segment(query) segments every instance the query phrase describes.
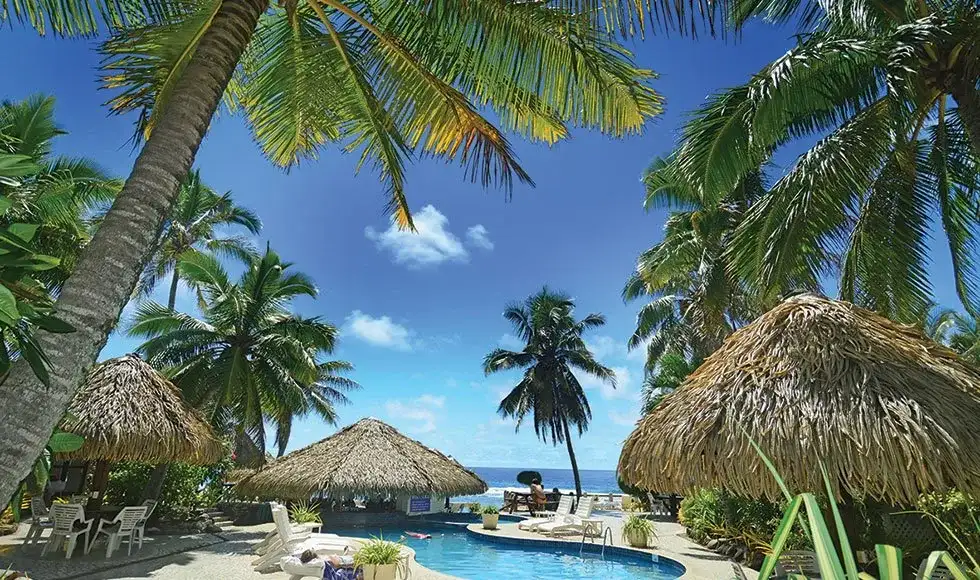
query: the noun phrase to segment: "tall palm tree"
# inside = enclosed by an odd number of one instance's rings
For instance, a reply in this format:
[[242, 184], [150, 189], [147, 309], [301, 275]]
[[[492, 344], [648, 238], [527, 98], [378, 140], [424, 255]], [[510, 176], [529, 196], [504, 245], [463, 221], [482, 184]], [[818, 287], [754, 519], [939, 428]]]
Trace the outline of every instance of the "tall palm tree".
[[796, 0], [734, 0], [730, 3], [736, 22], [757, 12], [781, 22], [801, 15], [799, 43], [744, 84], [711, 97], [686, 126], [676, 160], [681, 175], [707, 204], [718, 200], [745, 176], [756, 171], [789, 143], [801, 137], [819, 138], [748, 212], [732, 243], [733, 262], [738, 273], [769, 297], [787, 289], [789, 279], [804, 277], [813, 285], [828, 275], [838, 275], [841, 296], [908, 323], [920, 319], [931, 303], [931, 280], [927, 273], [931, 221], [939, 222], [953, 264], [955, 287], [965, 309], [973, 315], [980, 313], [980, 266], [977, 255], [978, 223], [975, 210], [980, 200], [980, 102], [977, 85], [980, 75], [980, 8], [974, 0], [943, 0], [938, 2], [839, 0], [816, 2]]
[[168, 308], [174, 311], [180, 276], [177, 266], [179, 261], [193, 251], [205, 251], [228, 256], [247, 262], [255, 255], [255, 250], [247, 239], [240, 236], [224, 236], [219, 230], [231, 226], [241, 226], [254, 235], [261, 231], [261, 221], [252, 211], [235, 205], [229, 192], [218, 194], [202, 183], [199, 170], [189, 173], [181, 184], [173, 214], [167, 221], [157, 243], [153, 255], [147, 264], [137, 286], [137, 295], [146, 297], [164, 277], [170, 275], [170, 285], [168, 297]]
[[147, 300], [139, 305], [129, 334], [147, 339], [138, 349], [154, 367], [167, 369], [190, 403], [205, 410], [219, 428], [236, 436], [247, 436], [260, 451], [266, 449], [265, 423], [276, 427], [275, 443], [280, 455], [286, 450], [293, 419], [312, 413], [332, 424], [336, 419], [334, 405], [348, 402], [344, 392], [359, 386], [341, 375], [353, 368], [348, 362], [319, 360], [336, 348], [337, 328], [318, 319], [300, 317], [290, 312], [289, 303], [298, 296], [316, 297], [317, 291], [311, 280], [301, 273], [289, 271], [291, 264], [282, 262], [277, 254], [268, 249], [263, 256], [254, 258], [238, 282], [232, 282], [218, 260], [210, 254], [192, 253], [183, 258], [179, 266], [183, 276], [202, 293], [203, 317], [199, 319]]
[[574, 477], [577, 495], [582, 496], [581, 482], [572, 442], [570, 425], [575, 427], [580, 435], [587, 430], [591, 417], [591, 410], [584, 390], [572, 370], [578, 370], [615, 386], [615, 372], [596, 361], [582, 339], [585, 331], [605, 325], [605, 317], [593, 313], [578, 321], [573, 318], [574, 303], [567, 295], [550, 291], [546, 288], [521, 303], [509, 306], [503, 315], [513, 325], [518, 337], [527, 344], [520, 353], [497, 348], [485, 357], [483, 371], [487, 374], [516, 369], [525, 369], [523, 378], [500, 403], [497, 411], [503, 416], [516, 418], [517, 428], [530, 413], [536, 433], [543, 441], [550, 439], [553, 445], [566, 444]]
[[333, 0], [175, 0], [147, 2], [0, 0], [4, 12], [41, 30], [51, 28], [62, 34], [92, 33], [98, 13], [107, 15], [111, 25], [125, 24], [104, 47], [107, 65], [106, 84], [121, 91], [111, 105], [118, 111], [138, 110], [146, 141], [118, 198], [59, 296], [58, 309], [78, 331], [69, 335], [39, 334], [38, 341], [49, 354], [53, 386], [44, 389], [24, 366], [15, 366], [0, 391], [0, 497], [11, 492], [29, 468], [102, 346], [143, 270], [149, 252], [176, 199], [177, 185], [190, 169], [211, 120], [223, 99], [231, 111], [243, 111], [266, 155], [278, 165], [289, 166], [316, 155], [326, 145], [335, 142], [375, 166], [385, 183], [388, 207], [402, 226], [411, 227], [402, 166], [411, 156], [434, 156], [460, 162], [471, 179], [510, 186], [514, 180], [531, 181], [513, 154], [505, 134], [481, 114], [492, 109], [503, 128], [540, 142], [553, 143], [568, 135], [568, 126], [590, 127], [615, 136], [636, 133], [661, 110], [661, 98], [648, 86], [655, 74], [635, 67], [629, 54], [601, 24], [613, 24], [627, 31], [637, 19], [636, 4], [622, 0], [564, 0], [556, 3], [495, 0], [406, 2]]
[[660, 404], [666, 396], [676, 390], [688, 375], [694, 371], [701, 361], [690, 361], [683, 355], [675, 353], [666, 353], [660, 357], [654, 369], [646, 373], [641, 394], [643, 404], [642, 411], [644, 415], [648, 414]]
[[67, 133], [55, 122], [55, 98], [50, 96], [34, 95], [21, 101], [3, 101], [0, 105], [0, 152], [15, 157], [28, 164], [15, 181], [0, 180], [0, 195], [12, 203], [0, 221], [5, 225], [16, 222], [38, 225], [33, 247], [40, 253], [59, 257], [58, 267], [37, 273], [37, 278], [54, 291], [58, 290], [77, 263], [94, 230], [94, 221], [107, 209], [121, 186], [121, 181], [112, 178], [94, 162], [86, 158], [55, 155], [52, 150], [56, 139]]
[[678, 169], [673, 159], [655, 159], [644, 176], [647, 208], [665, 207], [674, 209], [666, 221], [663, 240], [639, 256], [636, 269], [623, 289], [623, 299], [628, 302], [646, 297], [650, 300], [638, 313], [636, 328], [628, 343], [630, 350], [647, 344], [646, 372], [653, 372], [665, 354], [679, 355], [688, 360], [701, 360], [715, 350], [730, 333], [765, 310], [737, 276], [733, 275], [726, 253], [731, 239], [747, 208], [765, 192], [763, 175], [759, 172], [745, 177], [722, 201], [706, 204], [686, 182], [678, 177]]

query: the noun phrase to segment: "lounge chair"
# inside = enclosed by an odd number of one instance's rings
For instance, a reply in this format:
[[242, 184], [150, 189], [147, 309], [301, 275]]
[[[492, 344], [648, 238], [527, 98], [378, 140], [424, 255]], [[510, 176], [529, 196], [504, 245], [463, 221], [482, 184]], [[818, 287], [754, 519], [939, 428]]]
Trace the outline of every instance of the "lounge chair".
[[264, 554], [252, 562], [252, 566], [259, 572], [279, 564], [280, 559], [284, 556], [311, 549], [320, 554], [333, 554], [344, 555], [353, 548], [344, 540], [335, 535], [305, 533], [293, 534], [285, 508], [274, 506], [272, 510], [278, 538], [269, 545]]
[[555, 511], [542, 513], [542, 517], [532, 518], [521, 521], [518, 525], [519, 529], [530, 531], [535, 531], [541, 525], [553, 522], [562, 517], [570, 515], [572, 510], [573, 500], [572, 495], [563, 495], [561, 498]]
[[53, 529], [54, 523], [47, 510], [43, 497], [37, 496], [31, 498], [30, 506], [31, 508], [31, 525], [27, 534], [24, 540], [25, 544], [36, 543], [41, 537], [45, 529]]
[[[137, 524], [146, 517], [148, 507], [144, 506], [124, 507], [112, 520], [101, 519], [92, 540], [93, 545], [98, 539], [100, 534], [107, 535], [106, 559], [111, 558], [112, 552], [120, 547], [123, 539], [127, 539], [127, 555], [131, 555]], [[86, 550], [87, 554], [91, 548], [91, 543]]]
[[552, 522], [541, 524], [537, 527], [537, 531], [553, 536], [559, 533], [576, 532], [582, 533], [585, 528], [585, 520], [590, 519], [594, 506], [595, 498], [591, 496], [584, 496], [579, 499], [579, 502], [573, 514], [558, 518]]
[[786, 576], [790, 574], [799, 574], [809, 577], [820, 577], [820, 570], [816, 553], [812, 551], [803, 551], [791, 551], [783, 552], [779, 557], [775, 572], [779, 576]]
[[[289, 525], [289, 537], [308, 536], [314, 533], [313, 530], [321, 527], [320, 523], [311, 522], [305, 523], [296, 523], [288, 521], [288, 510], [282, 505], [275, 502], [270, 502], [270, 506], [275, 517], [275, 510], [280, 510], [286, 513], [285, 518]], [[266, 536], [263, 540], [257, 543], [253, 549], [257, 555], [263, 555], [276, 546], [281, 543], [280, 533], [277, 527], [274, 527]], [[316, 534], [317, 538], [335, 538], [340, 537], [335, 534], [322, 533], [324, 534]]]
[[143, 518], [137, 523], [134, 531], [134, 535], [138, 541], [138, 549], [141, 550], [144, 536], [145, 534], [145, 527], [158, 503], [158, 500], [148, 499], [141, 504], [144, 507], [148, 508]]
[[42, 557], [51, 549], [57, 550], [67, 540], [66, 559], [70, 559], [76, 545], [78, 537], [84, 535], [83, 546], [84, 552], [88, 554], [88, 538], [95, 518], [85, 519], [83, 506], [79, 504], [53, 504], [50, 513], [54, 524], [51, 535], [42, 552]]

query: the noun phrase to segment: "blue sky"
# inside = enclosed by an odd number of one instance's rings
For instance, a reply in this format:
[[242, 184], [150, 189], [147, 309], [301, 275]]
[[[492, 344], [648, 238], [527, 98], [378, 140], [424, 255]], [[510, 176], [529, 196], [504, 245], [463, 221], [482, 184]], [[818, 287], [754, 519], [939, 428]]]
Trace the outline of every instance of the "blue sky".
[[[321, 297], [296, 304], [302, 314], [321, 315], [344, 329], [336, 357], [356, 364], [355, 378], [364, 388], [351, 394], [352, 404], [339, 409], [341, 426], [372, 415], [472, 466], [568, 467], [566, 450], [536, 441], [531, 427], [515, 434], [513, 423], [496, 416], [496, 404], [515, 376], [482, 376], [482, 357], [495, 346], [516, 347], [501, 314], [505, 305], [548, 285], [575, 297], [579, 313], [600, 312], [607, 316], [607, 326], [588, 337], [597, 357], [617, 371], [620, 387], [614, 390], [587, 383], [594, 418], [589, 432], [574, 441], [581, 468], [614, 469], [621, 443], [637, 417], [643, 358], [625, 348], [639, 304], [623, 305], [619, 293], [640, 252], [660, 240], [664, 213], [643, 211], [640, 174], [654, 156], [669, 152], [685, 115], [714, 90], [738, 84], [791, 45], [791, 30], [751, 26], [740, 43], [662, 35], [633, 43], [638, 61], [662, 75], [654, 86], [667, 98], [666, 113], [649, 124], [643, 136], [619, 141], [584, 131], [553, 147], [533, 146], [514, 138], [515, 149], [538, 187], [516, 186], [509, 203], [502, 192], [467, 183], [459, 167], [430, 160], [414, 163], [407, 171], [408, 191], [420, 235], [392, 230], [383, 212], [383, 189], [369, 170], [355, 176], [355, 159], [332, 150], [286, 174], [264, 160], [240, 119], [226, 116], [216, 119], [196, 159], [205, 181], [218, 191], [232, 190], [237, 202], [258, 212], [265, 226], [260, 238], [317, 280]], [[129, 141], [133, 118], [108, 117], [103, 103], [110, 95], [98, 89], [97, 58], [92, 42], [37, 38], [25, 31], [0, 31], [0, 51], [20, 57], [6, 60], [2, 98], [15, 100], [37, 92], [56, 95], [58, 121], [70, 134], [59, 140], [58, 153], [90, 156], [116, 175], [126, 176], [135, 156]], [[290, 450], [332, 434], [335, 428], [310, 418], [294, 426]], [[932, 268], [938, 301], [955, 306], [947, 263], [941, 261]], [[136, 342], [116, 335], [106, 346], [103, 359], [133, 350]], [[191, 307], [186, 294], [177, 306]]]

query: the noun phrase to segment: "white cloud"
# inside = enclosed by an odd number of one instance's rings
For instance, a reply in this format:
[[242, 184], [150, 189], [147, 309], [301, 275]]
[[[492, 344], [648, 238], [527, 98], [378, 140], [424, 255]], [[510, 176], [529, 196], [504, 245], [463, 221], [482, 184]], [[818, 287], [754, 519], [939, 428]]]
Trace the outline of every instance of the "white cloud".
[[447, 228], [449, 220], [432, 205], [426, 205], [412, 216], [417, 232], [399, 229], [393, 221], [386, 231], [380, 232], [369, 226], [365, 230], [366, 237], [376, 243], [377, 249], [390, 251], [396, 263], [415, 269], [437, 265], [447, 261], [466, 262], [470, 256], [459, 238]]
[[644, 363], [646, 362], [649, 343], [653, 338], [649, 338], [633, 349], [628, 351], [626, 358], [630, 361]]
[[467, 241], [473, 246], [489, 251], [494, 249], [494, 244], [489, 238], [487, 229], [481, 224], [477, 224], [468, 228], [466, 232]]
[[588, 390], [595, 389], [599, 389], [601, 396], [605, 399], [630, 398], [634, 400], [637, 396], [632, 387], [633, 377], [631, 371], [625, 367], [619, 366], [610, 368], [616, 375], [617, 384], [615, 388], [609, 384], [593, 376], [577, 370], [573, 370], [573, 373], [579, 381], [583, 388]]
[[388, 316], [374, 317], [355, 309], [347, 318], [345, 324], [345, 332], [351, 334], [372, 345], [404, 351], [412, 350], [411, 338], [414, 333], [405, 327], [396, 323]]
[[605, 359], [608, 357], [616, 357], [625, 356], [626, 352], [625, 345], [619, 342], [613, 338], [608, 336], [598, 336], [593, 339], [585, 341], [588, 348], [595, 358], [600, 359]]
[[622, 413], [611, 411], [608, 414], [610, 420], [617, 425], [630, 427], [634, 426], [639, 417], [635, 412], [630, 412]]
[[516, 336], [509, 334], [504, 334], [498, 341], [498, 346], [501, 348], [513, 351], [522, 351], [526, 344]]
[[427, 433], [435, 431], [437, 417], [434, 409], [444, 409], [446, 398], [442, 396], [437, 396], [429, 394], [424, 394], [419, 397], [408, 401], [396, 400], [389, 400], [384, 404], [388, 416], [394, 419], [411, 421], [416, 423], [412, 431], [418, 433]]

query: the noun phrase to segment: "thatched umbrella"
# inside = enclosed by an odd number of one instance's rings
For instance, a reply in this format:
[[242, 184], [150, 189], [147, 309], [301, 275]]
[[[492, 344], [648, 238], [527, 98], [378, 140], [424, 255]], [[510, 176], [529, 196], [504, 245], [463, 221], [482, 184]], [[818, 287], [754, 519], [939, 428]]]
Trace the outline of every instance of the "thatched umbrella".
[[366, 418], [318, 442], [280, 458], [239, 482], [236, 489], [250, 495], [288, 499], [306, 499], [318, 492], [336, 495], [404, 493], [426, 495], [456, 495], [479, 494], [487, 491], [487, 485], [474, 473], [441, 453], [405, 436], [389, 425], [376, 419]]
[[84, 437], [85, 441], [80, 450], [60, 456], [65, 459], [97, 461], [95, 488], [101, 489], [110, 462], [131, 461], [166, 463], [177, 461], [198, 464], [209, 464], [220, 460], [226, 453], [225, 445], [216, 436], [203, 416], [184, 402], [178, 388], [136, 355], [131, 354], [99, 363], [90, 371], [85, 382], [72, 401], [61, 429]]
[[624, 445], [617, 471], [625, 483], [658, 492], [686, 492], [699, 487], [722, 487], [744, 496], [780, 498], [780, 490], [746, 437], [746, 432], [761, 446], [793, 491], [823, 491], [820, 461], [828, 468], [837, 498], [868, 496], [911, 505], [921, 492], [954, 489], [980, 494], [980, 372], [952, 351], [929, 340], [918, 331], [851, 304], [805, 294], [787, 300], [729, 337], [677, 390], [640, 421]]

